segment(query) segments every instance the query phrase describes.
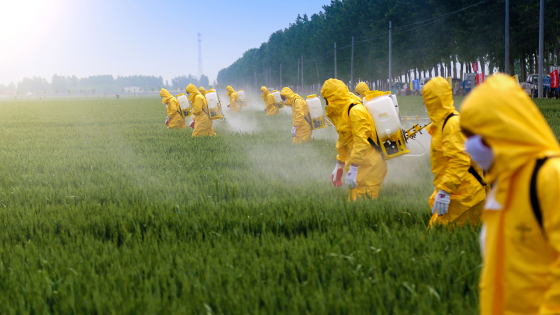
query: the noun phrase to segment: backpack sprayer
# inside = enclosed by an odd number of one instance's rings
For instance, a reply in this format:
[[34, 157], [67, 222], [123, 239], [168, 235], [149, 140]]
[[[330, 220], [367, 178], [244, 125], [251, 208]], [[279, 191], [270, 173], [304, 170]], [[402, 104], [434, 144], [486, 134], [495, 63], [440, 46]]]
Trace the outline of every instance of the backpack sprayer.
[[281, 98], [280, 92], [278, 90], [274, 90], [272, 93], [274, 97], [275, 101], [274, 105], [279, 109], [281, 109], [285, 106]]
[[188, 99], [184, 93], [182, 93], [177, 95], [177, 100], [179, 101], [181, 112], [182, 110], [182, 116], [185, 118], [189, 117], [193, 115], [192, 111], [193, 109]]
[[407, 144], [409, 139], [415, 139], [416, 135], [430, 124], [422, 126], [416, 124], [408, 130], [404, 130], [400, 123], [401, 119], [398, 108], [398, 103], [395, 96], [390, 94], [390, 92], [371, 91], [367, 93], [364, 99], [364, 107], [367, 109], [375, 124], [378, 139], [377, 144], [385, 159], [388, 160], [411, 153]]
[[314, 94], [312, 95], [308, 95], [306, 101], [309, 111], [309, 119], [308, 123], [310, 123], [312, 130], [318, 130], [326, 127], [326, 122], [325, 117], [321, 103], [320, 99]]
[[226, 125], [228, 125], [223, 113], [221, 102], [221, 101], [218, 94], [216, 93], [214, 89], [212, 89], [207, 92], [205, 96], [207, 101], [208, 107], [208, 115], [211, 120], [215, 120], [222, 121], [226, 122]]
[[248, 103], [245, 92], [242, 90], [238, 90], [237, 95], [238, 93], [238, 100], [241, 104], [243, 106], [247, 106], [248, 104]]

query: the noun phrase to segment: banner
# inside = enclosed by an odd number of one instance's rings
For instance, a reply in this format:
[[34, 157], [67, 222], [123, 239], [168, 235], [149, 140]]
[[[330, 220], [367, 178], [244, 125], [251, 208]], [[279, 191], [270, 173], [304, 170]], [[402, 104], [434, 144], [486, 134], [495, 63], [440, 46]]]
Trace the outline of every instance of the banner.
[[551, 79], [551, 88], [558, 88], [559, 86], [559, 72], [560, 71], [556, 70], [550, 73]]
[[478, 62], [476, 61], [472, 63], [473, 72], [477, 72], [479, 71], [478, 68]]
[[413, 82], [409, 82], [411, 83], [409, 84], [410, 86], [409, 88], [412, 92], [413, 88]]
[[416, 79], [412, 81], [413, 83], [413, 90], [419, 90], [419, 79]]
[[484, 81], [485, 77], [484, 73], [480, 73], [482, 74], [476, 74], [476, 84], [477, 86], [481, 85]]
[[517, 76], [517, 74], [513, 76], [513, 79], [519, 84], [518, 74]]
[[452, 81], [452, 77], [449, 77], [445, 79], [448, 81], [448, 82], [451, 88], [453, 89]]

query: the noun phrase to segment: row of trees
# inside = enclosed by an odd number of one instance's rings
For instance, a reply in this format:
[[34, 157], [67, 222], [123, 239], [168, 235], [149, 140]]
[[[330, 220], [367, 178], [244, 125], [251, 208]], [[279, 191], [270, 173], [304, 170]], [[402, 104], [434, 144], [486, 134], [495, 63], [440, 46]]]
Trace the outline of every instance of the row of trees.
[[0, 94], [11, 93], [15, 94], [38, 93], [63, 93], [96, 92], [116, 93], [122, 92], [125, 87], [138, 87], [136, 92], [143, 91], [152, 91], [163, 87], [171, 89], [180, 88], [185, 88], [190, 83], [197, 85], [209, 86], [208, 77], [203, 75], [200, 80], [192, 76], [179, 76], [172, 79], [172, 83], [170, 86], [166, 80], [165, 85], [162, 77], [136, 75], [132, 76], [118, 76], [115, 78], [111, 75], [103, 75], [91, 76], [84, 78], [78, 78], [75, 76], [61, 76], [54, 74], [50, 83], [46, 79], [39, 77], [25, 78], [16, 85], [12, 82], [7, 86], [0, 84]]
[[[248, 50], [233, 64], [219, 72], [217, 80], [220, 85], [227, 84], [263, 86], [266, 82], [265, 72], [272, 78], [271, 86], [280, 83], [280, 65], [282, 65], [282, 82], [285, 86], [297, 84], [298, 58], [303, 57], [304, 85], [316, 84], [334, 76], [334, 43], [336, 42], [337, 72], [338, 78], [348, 82], [350, 78], [351, 40], [354, 35], [354, 81], [387, 82], [388, 74], [388, 55], [389, 21], [392, 21], [392, 77], [402, 76], [407, 80], [433, 74], [461, 78], [461, 73], [471, 71], [471, 62], [480, 61], [484, 72], [504, 71], [505, 0], [404, 0], [396, 1], [374, 0], [332, 0], [331, 4], [323, 6], [323, 11], [310, 17], [298, 15], [296, 21], [287, 28], [273, 33], [267, 42], [256, 48]], [[522, 80], [527, 73], [535, 73], [538, 48], [539, 0], [510, 0], [510, 72], [520, 74]], [[560, 9], [557, 0], [545, 0], [545, 64], [557, 64], [560, 53]]]

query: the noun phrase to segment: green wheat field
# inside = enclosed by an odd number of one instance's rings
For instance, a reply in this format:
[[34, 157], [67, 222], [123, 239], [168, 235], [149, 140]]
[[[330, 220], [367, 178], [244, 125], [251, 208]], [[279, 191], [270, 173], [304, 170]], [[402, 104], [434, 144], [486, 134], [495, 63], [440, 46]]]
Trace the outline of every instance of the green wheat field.
[[[1, 101], [0, 106], [0, 314], [419, 314], [477, 314], [478, 305], [478, 279], [481, 266], [477, 228], [426, 230], [431, 213], [426, 202], [433, 189], [429, 160], [429, 138], [423, 134], [423, 146], [412, 142], [414, 156], [398, 158], [389, 162], [389, 173], [378, 200], [347, 201], [347, 188], [333, 188], [329, 177], [335, 162], [335, 131], [331, 128], [315, 132], [316, 139], [305, 145], [291, 145], [291, 116], [265, 117], [260, 98], [237, 115], [229, 115], [229, 127], [223, 122], [215, 122], [216, 138], [191, 138], [191, 130], [166, 130], [164, 123], [166, 110], [159, 98], [103, 98]], [[557, 136], [560, 132], [560, 102], [554, 99], [537, 102]], [[399, 97], [401, 114], [425, 116], [421, 97]]]

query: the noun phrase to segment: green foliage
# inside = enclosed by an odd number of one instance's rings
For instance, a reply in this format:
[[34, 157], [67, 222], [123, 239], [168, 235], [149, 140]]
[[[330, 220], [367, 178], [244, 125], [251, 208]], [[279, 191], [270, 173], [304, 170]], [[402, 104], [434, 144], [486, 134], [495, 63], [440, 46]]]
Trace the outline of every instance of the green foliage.
[[[504, 70], [504, 33], [505, 5], [503, 0], [481, 2], [480, 0], [407, 0], [403, 1], [361, 0], [336, 0], [323, 7], [323, 11], [310, 17], [298, 15], [294, 23], [284, 29], [271, 34], [269, 40], [258, 48], [249, 49], [233, 64], [218, 73], [218, 84], [240, 84], [245, 81], [255, 85], [254, 73], [257, 75], [257, 88], [264, 84], [265, 69], [272, 69], [272, 85], [279, 85], [280, 67], [282, 63], [282, 80], [284, 85], [295, 85], [297, 81], [297, 59], [304, 56], [304, 85], [320, 84], [334, 76], [334, 51], [333, 42], [337, 43], [338, 78], [346, 82], [350, 80], [351, 37], [355, 36], [354, 69], [354, 79], [373, 81], [388, 79], [388, 34], [389, 20], [393, 23], [392, 51], [393, 77], [412, 71], [417, 73], [434, 69], [443, 76], [437, 69], [440, 64], [449, 68], [451, 62], [459, 62], [469, 70], [471, 62], [484, 60], [493, 68]], [[539, 1], [510, 0], [510, 28], [511, 61], [533, 58], [538, 46], [538, 31]], [[560, 14], [557, 1], [546, 0], [545, 52], [560, 56]], [[554, 63], [550, 61], [546, 53], [546, 63]], [[452, 72], [445, 76], [456, 76]]]

